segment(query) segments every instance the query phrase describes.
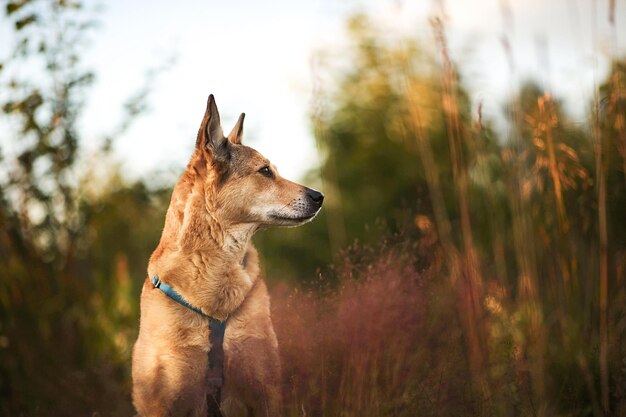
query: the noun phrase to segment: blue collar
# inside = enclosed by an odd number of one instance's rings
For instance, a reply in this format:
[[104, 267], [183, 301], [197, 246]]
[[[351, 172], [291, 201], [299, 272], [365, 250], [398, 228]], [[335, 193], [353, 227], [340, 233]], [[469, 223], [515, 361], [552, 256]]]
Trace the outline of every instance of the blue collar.
[[224, 331], [225, 323], [206, 314], [203, 311], [187, 302], [182, 295], [175, 291], [173, 287], [166, 284], [161, 281], [157, 274], [155, 274], [152, 279], [152, 283], [154, 287], [162, 291], [166, 295], [174, 301], [187, 308], [205, 317], [210, 319], [210, 325], [211, 329], [215, 329], [223, 335]]

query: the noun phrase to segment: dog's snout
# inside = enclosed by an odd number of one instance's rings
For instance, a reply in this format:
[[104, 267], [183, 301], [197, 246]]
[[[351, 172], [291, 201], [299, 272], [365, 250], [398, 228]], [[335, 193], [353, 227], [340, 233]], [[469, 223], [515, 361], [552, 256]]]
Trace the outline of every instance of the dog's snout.
[[321, 206], [322, 203], [324, 199], [324, 195], [320, 192], [312, 189], [308, 189], [306, 192], [308, 198], [314, 203], [320, 206]]

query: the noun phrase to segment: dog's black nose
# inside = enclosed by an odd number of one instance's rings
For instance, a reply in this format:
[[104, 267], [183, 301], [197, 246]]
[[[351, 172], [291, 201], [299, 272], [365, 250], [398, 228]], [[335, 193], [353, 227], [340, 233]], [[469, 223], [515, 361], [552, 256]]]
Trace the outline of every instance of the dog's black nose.
[[308, 189], [306, 193], [309, 199], [313, 202], [320, 206], [321, 206], [322, 203], [324, 199], [324, 195], [322, 193], [312, 189]]

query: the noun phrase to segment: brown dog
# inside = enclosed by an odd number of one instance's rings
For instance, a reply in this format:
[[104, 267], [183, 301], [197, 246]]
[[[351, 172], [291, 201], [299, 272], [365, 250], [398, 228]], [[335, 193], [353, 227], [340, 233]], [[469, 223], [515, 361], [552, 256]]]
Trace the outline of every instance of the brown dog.
[[[225, 416], [277, 416], [280, 408], [279, 378], [280, 370], [276, 338], [270, 317], [269, 298], [265, 284], [259, 277], [258, 257], [249, 240], [258, 229], [273, 226], [297, 226], [310, 221], [321, 208], [323, 197], [321, 193], [281, 178], [268, 160], [254, 150], [241, 144], [244, 114], [240, 117], [228, 138], [224, 137], [216, 104], [211, 94], [197, 138], [195, 151], [186, 169], [174, 189], [160, 242], [150, 259], [148, 273], [141, 295], [141, 318], [139, 336], [133, 350], [133, 400], [139, 415], [147, 417], [162, 416], [206, 416], [209, 385], [207, 381], [209, 342], [209, 317], [227, 321], [223, 347], [225, 360], [221, 408]], [[191, 308], [186, 307], [155, 287], [151, 280], [155, 276], [181, 296]]]

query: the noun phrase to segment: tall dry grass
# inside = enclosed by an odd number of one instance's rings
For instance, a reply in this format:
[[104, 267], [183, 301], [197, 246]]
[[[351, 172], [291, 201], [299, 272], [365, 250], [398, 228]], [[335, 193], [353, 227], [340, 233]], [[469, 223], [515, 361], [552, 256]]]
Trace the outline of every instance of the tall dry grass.
[[[462, 320], [455, 307], [457, 297], [443, 281], [437, 280], [430, 269], [419, 270], [417, 254], [420, 250], [418, 243], [410, 246], [405, 244], [376, 251], [356, 262], [348, 261], [336, 272], [341, 283], [339, 290], [316, 292], [304, 292], [283, 286], [275, 288], [272, 295], [274, 324], [280, 343], [285, 376], [286, 416], [413, 416], [418, 409], [422, 415], [472, 415], [481, 404], [472, 394], [469, 370], [465, 362]], [[440, 354], [443, 350], [450, 356], [443, 361]], [[432, 242], [422, 241], [430, 250]]]
[[[431, 213], [415, 215], [415, 226], [421, 237], [374, 250], [363, 248], [336, 257], [341, 261], [335, 271], [339, 289], [311, 293], [279, 286], [273, 292], [273, 313], [285, 369], [286, 414], [292, 416], [410, 416], [421, 415], [488, 416], [589, 416], [626, 415], [626, 316], [624, 214], [626, 167], [626, 99], [623, 64], [616, 63], [608, 80], [595, 96], [589, 124], [574, 123], [565, 116], [561, 103], [547, 91], [534, 91], [515, 99], [508, 109], [512, 136], [491, 147], [485, 145], [492, 131], [483, 124], [480, 108], [475, 117], [466, 111], [456, 67], [448, 50], [443, 20], [433, 19], [432, 26], [439, 53], [436, 92], [447, 136], [452, 178], [441, 178], [446, 167], [438, 166], [427, 120], [434, 109], [422, 107], [420, 79], [409, 61], [395, 62], [406, 108], [406, 129], [415, 140], [416, 162], [423, 167]], [[454, 196], [444, 196], [443, 189], [451, 183]]]

